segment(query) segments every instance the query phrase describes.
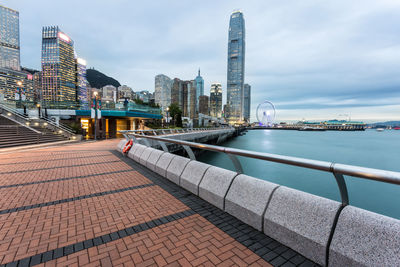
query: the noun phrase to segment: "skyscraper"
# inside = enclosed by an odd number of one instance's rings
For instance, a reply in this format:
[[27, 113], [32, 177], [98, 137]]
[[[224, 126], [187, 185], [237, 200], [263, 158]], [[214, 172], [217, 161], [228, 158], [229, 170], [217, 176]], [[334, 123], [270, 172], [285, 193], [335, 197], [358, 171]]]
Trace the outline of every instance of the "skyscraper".
[[209, 115], [209, 97], [205, 95], [201, 95], [199, 98], [199, 113], [206, 115]]
[[20, 71], [20, 51], [19, 28], [19, 12], [6, 7], [0, 5], [0, 67]]
[[192, 119], [196, 117], [198, 113], [196, 109], [196, 105], [197, 101], [196, 96], [197, 96], [196, 89], [197, 89], [195, 80], [181, 80], [178, 78], [174, 78], [172, 85], [171, 94], [171, 103], [177, 104], [180, 108], [184, 117], [189, 117]]
[[228, 50], [227, 84], [227, 105], [228, 107], [226, 116], [230, 124], [239, 123], [243, 122], [243, 99], [244, 97], [243, 90], [245, 67], [245, 24], [243, 14], [241, 11], [235, 11], [231, 14], [229, 27]]
[[171, 91], [172, 83], [171, 79], [167, 76], [162, 74], [158, 74], [160, 75], [155, 76], [155, 103], [160, 105], [163, 111], [163, 113], [166, 109], [171, 103]]
[[62, 102], [65, 104], [74, 105], [76, 102], [76, 74], [73, 41], [64, 33], [60, 30], [58, 26], [53, 26], [51, 27], [43, 27], [42, 34], [42, 96], [44, 102], [53, 104]]
[[249, 122], [250, 122], [250, 115], [251, 97], [251, 86], [248, 84], [244, 84], [244, 94], [243, 103], [244, 101], [243, 110], [243, 115], [244, 121]]
[[200, 74], [200, 68], [198, 71], [198, 76], [194, 79], [196, 90], [196, 112], [198, 112], [199, 108], [199, 97], [203, 95], [204, 95], [204, 81], [201, 75]]
[[221, 83], [212, 83], [210, 91], [210, 115], [213, 117], [221, 118], [222, 116], [222, 87]]
[[80, 106], [86, 108], [88, 108], [88, 97], [87, 93], [86, 66], [86, 61], [80, 58], [76, 58], [76, 80], [77, 96], [77, 100]]

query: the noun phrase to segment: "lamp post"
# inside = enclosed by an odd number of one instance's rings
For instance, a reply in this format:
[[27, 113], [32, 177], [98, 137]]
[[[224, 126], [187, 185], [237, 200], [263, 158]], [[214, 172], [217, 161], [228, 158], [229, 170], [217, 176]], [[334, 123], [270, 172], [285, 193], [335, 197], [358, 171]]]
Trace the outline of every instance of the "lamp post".
[[93, 94], [94, 96], [95, 116], [95, 120], [94, 124], [95, 128], [94, 139], [97, 140], [97, 94], [96, 90]]
[[167, 107], [166, 110], [167, 114], [166, 112], [167, 116], [166, 120], [167, 118], [167, 126], [169, 129], [169, 119], [168, 121], [169, 113], [169, 107]]
[[22, 107], [22, 95], [21, 93], [22, 81], [17, 81], [17, 86], [19, 98], [19, 107]]
[[41, 111], [40, 113], [41, 109], [41, 106], [39, 102], [36, 106], [37, 106], [38, 110], [38, 117], [40, 120], [41, 117], [41, 113], [40, 115]]

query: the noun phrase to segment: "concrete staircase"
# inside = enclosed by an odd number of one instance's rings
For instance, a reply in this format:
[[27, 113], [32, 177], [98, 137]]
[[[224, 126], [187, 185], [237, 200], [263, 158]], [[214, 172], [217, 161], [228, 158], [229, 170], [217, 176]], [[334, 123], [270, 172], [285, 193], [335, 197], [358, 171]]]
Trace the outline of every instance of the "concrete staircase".
[[3, 115], [0, 115], [0, 148], [14, 147], [17, 146], [30, 145], [62, 141], [68, 140], [68, 138], [62, 135], [55, 133], [50, 130], [40, 126], [40, 124], [34, 125], [24, 126], [10, 119]]

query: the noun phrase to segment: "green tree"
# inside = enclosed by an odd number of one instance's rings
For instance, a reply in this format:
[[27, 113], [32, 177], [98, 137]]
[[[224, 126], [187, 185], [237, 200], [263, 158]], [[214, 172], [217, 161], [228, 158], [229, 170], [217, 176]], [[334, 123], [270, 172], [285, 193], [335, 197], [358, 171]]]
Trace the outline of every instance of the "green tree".
[[177, 117], [176, 120], [176, 125], [177, 127], [181, 127], [182, 129], [183, 125], [182, 122], [182, 118], [181, 113], [179, 113], [175, 116]]
[[[178, 104], [174, 103], [172, 103], [168, 108], [169, 116], [173, 119], [174, 123], [174, 126], [177, 121], [178, 117], [178, 113], [180, 115], [180, 119], [182, 113], [181, 109], [180, 109]], [[182, 125], [182, 120], [181, 118], [180, 120], [180, 124]]]

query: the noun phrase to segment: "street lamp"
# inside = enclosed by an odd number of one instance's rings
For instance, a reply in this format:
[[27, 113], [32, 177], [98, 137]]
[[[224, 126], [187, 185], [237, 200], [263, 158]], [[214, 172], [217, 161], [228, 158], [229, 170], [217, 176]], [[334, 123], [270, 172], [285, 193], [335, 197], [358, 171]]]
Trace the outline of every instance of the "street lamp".
[[94, 139], [97, 140], [97, 94], [99, 94], [95, 91], [93, 94], [94, 96], [95, 116], [95, 120], [94, 125], [95, 123], [94, 127], [95, 125], [95, 134]]
[[39, 102], [36, 106], [37, 106], [38, 110], [38, 116], [39, 120], [41, 116], [40, 112], [41, 114], [40, 110], [41, 112], [41, 106]]
[[18, 81], [16, 82], [18, 91], [19, 99], [19, 107], [23, 106], [22, 105], [22, 95], [21, 93], [22, 81]]
[[169, 119], [168, 121], [169, 113], [169, 107], [166, 108], [167, 116], [167, 125], [169, 129]]

